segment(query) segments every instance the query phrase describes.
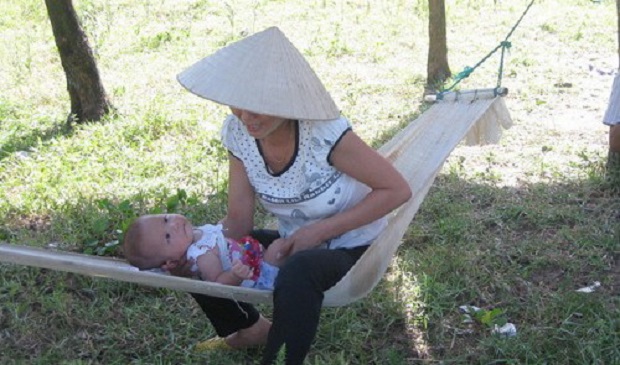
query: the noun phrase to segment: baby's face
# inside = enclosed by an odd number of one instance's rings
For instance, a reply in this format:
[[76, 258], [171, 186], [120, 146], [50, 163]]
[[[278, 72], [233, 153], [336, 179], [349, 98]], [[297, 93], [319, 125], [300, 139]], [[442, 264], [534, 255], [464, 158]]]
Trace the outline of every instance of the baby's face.
[[188, 247], [193, 241], [193, 227], [189, 221], [183, 216], [178, 214], [159, 214], [157, 215], [149, 215], [141, 217], [142, 224], [146, 239], [158, 253], [170, 260], [177, 260], [185, 256]]

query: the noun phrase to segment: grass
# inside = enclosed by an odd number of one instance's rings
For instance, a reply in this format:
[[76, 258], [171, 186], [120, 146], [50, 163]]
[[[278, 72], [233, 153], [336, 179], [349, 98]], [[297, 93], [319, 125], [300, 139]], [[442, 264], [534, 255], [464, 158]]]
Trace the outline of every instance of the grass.
[[[497, 146], [458, 147], [449, 158], [410, 227], [384, 279], [368, 298], [346, 307], [325, 309], [307, 364], [620, 364], [620, 255], [620, 198], [603, 179], [608, 130], [601, 124], [614, 72], [618, 66], [615, 3], [611, 0], [537, 0], [512, 36], [501, 83], [511, 91], [506, 99], [514, 123]], [[219, 144], [218, 130], [226, 109], [188, 94], [174, 79], [183, 68], [225, 44], [271, 25], [278, 25], [305, 54], [359, 134], [375, 147], [380, 145], [424, 108], [420, 100], [425, 81], [427, 40], [427, 2], [423, 0], [373, 1], [263, 1], [259, 0], [201, 1], [78, 1], [74, 2], [96, 55], [103, 82], [118, 113], [99, 123], [67, 127], [64, 122], [70, 106], [64, 78], [44, 7], [36, 0], [17, 0], [4, 4], [0, 17], [0, 123], [0, 241], [114, 256], [119, 235], [133, 216], [147, 212], [170, 211], [186, 213], [196, 222], [212, 222], [224, 215], [226, 186], [225, 153]], [[0, 263], [0, 363], [167, 364], [177, 363], [250, 364], [260, 359], [260, 350], [232, 353], [195, 354], [193, 343], [213, 335], [210, 325], [186, 293]], [[505, 37], [530, 1], [453, 0], [447, 3], [449, 60], [454, 74], [478, 62]], [[459, 85], [463, 88], [491, 87], [496, 84], [499, 59], [496, 54]], [[507, 338], [491, 334], [495, 324], [515, 323], [518, 335]], [[479, 307], [482, 313], [468, 324], [459, 309], [463, 304]], [[597, 281], [602, 284], [593, 294], [575, 291]]]

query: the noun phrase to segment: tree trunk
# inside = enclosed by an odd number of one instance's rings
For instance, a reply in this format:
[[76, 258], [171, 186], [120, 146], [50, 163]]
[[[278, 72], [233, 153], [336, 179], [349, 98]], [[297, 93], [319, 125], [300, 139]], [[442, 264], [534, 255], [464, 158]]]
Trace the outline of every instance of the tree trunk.
[[447, 55], [446, 25], [445, 16], [445, 0], [429, 0], [429, 47], [427, 67], [427, 83], [425, 93], [434, 92], [440, 88], [451, 75]]
[[[608, 158], [606, 166], [607, 172], [607, 180], [618, 188], [620, 187], [620, 124], [610, 126], [609, 134], [609, 147]], [[618, 35], [618, 50], [617, 48], [619, 59], [619, 71], [620, 69], [620, 0], [616, 0], [617, 9]], [[611, 99], [609, 103], [612, 103]]]
[[56, 43], [67, 80], [67, 86], [71, 102], [71, 109], [69, 121], [74, 120], [78, 122], [93, 121], [98, 121], [110, 111], [111, 107], [99, 75], [93, 53], [72, 4], [72, 0], [45, 0], [46, 5]]

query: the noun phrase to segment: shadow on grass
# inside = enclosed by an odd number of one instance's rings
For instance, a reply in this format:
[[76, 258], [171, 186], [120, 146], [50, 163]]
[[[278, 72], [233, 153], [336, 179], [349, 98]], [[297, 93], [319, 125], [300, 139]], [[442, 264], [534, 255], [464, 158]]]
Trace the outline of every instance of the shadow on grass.
[[[0, 99], [0, 130], [3, 132], [0, 135], [0, 159], [4, 159], [13, 153], [22, 151], [26, 153], [39, 144], [44, 143], [62, 137], [71, 137], [75, 130], [76, 122], [72, 121], [69, 117], [61, 120], [42, 115], [20, 115], [21, 109], [15, 107]], [[78, 125], [87, 125], [90, 123], [105, 123], [112, 122], [118, 117], [113, 111], [102, 120], [95, 122], [83, 122]]]
[[[600, 182], [600, 177], [592, 176], [581, 181], [533, 184], [519, 187], [497, 187], [493, 184], [467, 181], [449, 173], [439, 176], [412, 224], [398, 253], [401, 275], [411, 274], [415, 276], [423, 308], [414, 315], [423, 326], [413, 326], [423, 334], [427, 348], [425, 360], [442, 360], [448, 363], [486, 364], [491, 363], [543, 363], [551, 360], [555, 363], [618, 363], [620, 359], [620, 319], [620, 272], [618, 268], [620, 241], [620, 196]], [[477, 306], [490, 315], [467, 322], [458, 308], [463, 305]], [[508, 321], [517, 326], [517, 336], [508, 338], [492, 334], [495, 325], [501, 326]], [[601, 284], [594, 293], [580, 293], [575, 290], [597, 283]], [[596, 338], [590, 337], [594, 330]]]
[[[443, 362], [448, 363], [538, 363], [550, 358], [560, 363], [574, 363], [577, 358], [589, 363], [613, 363], [620, 358], [619, 317], [618, 299], [620, 278], [618, 263], [620, 199], [588, 181], [559, 184], [540, 184], [515, 188], [502, 188], [482, 183], [474, 183], [449, 174], [439, 176], [407, 233], [392, 266], [369, 297], [345, 307], [324, 309], [318, 333], [309, 357], [312, 364], [406, 364]], [[100, 363], [168, 363], [253, 364], [260, 358], [260, 349], [231, 353], [194, 354], [192, 349], [195, 342], [214, 335], [210, 325], [198, 307], [186, 293], [52, 271], [1, 264], [0, 297], [3, 303], [0, 320], [0, 360], [51, 363], [70, 360]], [[517, 325], [518, 336], [507, 339], [493, 336], [489, 325], [481, 322], [465, 323], [457, 307], [465, 304], [487, 309], [501, 308], [505, 319]], [[574, 290], [598, 280], [602, 285], [595, 293], [582, 295]], [[261, 310], [269, 317], [271, 308], [262, 305]]]
[[[323, 309], [319, 330], [308, 358], [311, 364], [418, 364], [442, 362], [451, 364], [524, 363], [620, 363], [619, 255], [620, 241], [620, 198], [603, 187], [599, 176], [593, 174], [583, 180], [526, 185], [518, 187], [497, 187], [492, 180], [468, 181], [450, 171], [439, 176], [422, 205], [386, 275], [369, 297], [345, 307]], [[214, 336], [211, 326], [198, 307], [186, 293], [33, 268], [0, 264], [0, 298], [4, 304], [0, 312], [0, 362], [56, 363], [66, 361], [98, 363], [165, 363], [254, 364], [260, 357], [260, 349], [237, 352], [193, 353], [195, 342]], [[84, 201], [79, 206], [65, 207], [52, 219], [64, 229], [50, 234], [49, 239], [73, 226], [76, 242], [94, 239], [103, 244], [113, 237], [111, 231], [149, 205], [190, 215], [195, 223], [223, 217], [226, 195], [215, 196], [206, 204], [180, 199], [178, 193], [159, 197], [154, 203], [143, 194], [128, 199], [136, 204], [127, 212], [110, 196], [108, 206]], [[458, 308], [466, 304], [489, 310], [500, 309], [500, 315], [487, 321], [478, 319], [466, 324]], [[490, 334], [494, 324], [501, 319], [517, 325], [517, 337], [503, 338]], [[593, 294], [576, 293], [577, 289], [598, 281], [602, 286]], [[96, 227], [104, 216], [109, 219], [102, 232]], [[269, 316], [272, 308], [261, 305], [262, 312]], [[390, 138], [395, 131], [389, 131], [382, 138]]]
[[[20, 267], [1, 264], [0, 269], [3, 274], [0, 295], [10, 303], [21, 303], [13, 307], [7, 307], [0, 322], [6, 330], [0, 358], [54, 362], [60, 360], [78, 360], [105, 363], [125, 363], [134, 360], [150, 363], [158, 361], [192, 363], [207, 359], [210, 364], [253, 363], [260, 357], [260, 350], [229, 354], [196, 355], [191, 352], [192, 345], [197, 341], [214, 335], [208, 322], [190, 297], [183, 293], [41, 269]], [[420, 356], [409, 342], [407, 317], [402, 315], [403, 309], [397, 290], [389, 285], [381, 283], [370, 298], [342, 308], [325, 308], [314, 348], [310, 356], [321, 363], [334, 363], [384, 364], [386, 359], [395, 364]], [[56, 214], [44, 220], [49, 223], [34, 227], [34, 231], [49, 230], [48, 241], [63, 232], [77, 232], [71, 239], [76, 245], [63, 248], [83, 252], [88, 242], [95, 242], [102, 248], [109, 241], [120, 238], [113, 232], [139, 213], [145, 213], [144, 207], [149, 205], [189, 215], [194, 222], [207, 221], [209, 216], [224, 216], [225, 196], [210, 200], [210, 204], [170, 204], [177, 196], [162, 196], [150, 201], [144, 193], [128, 199], [130, 205], [113, 197], [97, 202], [80, 202], [73, 206], [65, 206]], [[268, 317], [271, 311], [270, 306], [259, 306]], [[389, 139], [396, 131], [386, 132], [382, 138]], [[19, 244], [25, 244], [23, 239], [12, 240]], [[113, 255], [119, 254], [113, 250], [107, 253]]]
[[3, 159], [15, 152], [23, 151], [27, 153], [30, 149], [36, 146], [40, 143], [44, 143], [59, 137], [68, 137], [73, 134], [73, 130], [66, 120], [58, 120], [54, 121], [44, 120], [40, 123], [41, 128], [33, 128], [31, 125], [22, 129], [28, 132], [24, 134], [19, 124], [7, 127], [6, 118], [2, 123], [4, 138], [5, 142], [0, 144], [0, 159]]

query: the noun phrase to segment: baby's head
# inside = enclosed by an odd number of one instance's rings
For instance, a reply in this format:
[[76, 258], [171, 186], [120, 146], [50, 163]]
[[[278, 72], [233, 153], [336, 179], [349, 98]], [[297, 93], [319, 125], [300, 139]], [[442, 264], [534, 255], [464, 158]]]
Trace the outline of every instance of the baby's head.
[[124, 236], [123, 245], [124, 255], [130, 264], [144, 270], [161, 267], [168, 269], [172, 268], [185, 257], [187, 249], [194, 239], [193, 226], [184, 216], [177, 214], [159, 214], [155, 215], [144, 215], [135, 220], [130, 226]]

